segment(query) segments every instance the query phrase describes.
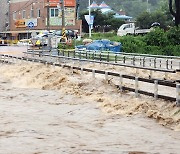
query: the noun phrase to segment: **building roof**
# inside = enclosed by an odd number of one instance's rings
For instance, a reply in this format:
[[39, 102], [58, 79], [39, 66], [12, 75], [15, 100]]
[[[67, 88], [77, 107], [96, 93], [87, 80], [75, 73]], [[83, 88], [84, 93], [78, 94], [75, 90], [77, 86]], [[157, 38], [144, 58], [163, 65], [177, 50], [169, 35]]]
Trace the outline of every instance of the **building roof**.
[[90, 8], [97, 9], [95, 8], [99, 8], [99, 7], [96, 2], [92, 1], [94, 2], [90, 5]]
[[101, 9], [100, 9], [103, 14], [110, 13], [111, 12], [115, 12], [110, 8], [103, 8]]
[[121, 19], [126, 19], [124, 20], [128, 19], [132, 19], [132, 17], [124, 15], [115, 14], [114, 17], [114, 18]]
[[103, 1], [99, 6], [99, 8], [111, 8]]

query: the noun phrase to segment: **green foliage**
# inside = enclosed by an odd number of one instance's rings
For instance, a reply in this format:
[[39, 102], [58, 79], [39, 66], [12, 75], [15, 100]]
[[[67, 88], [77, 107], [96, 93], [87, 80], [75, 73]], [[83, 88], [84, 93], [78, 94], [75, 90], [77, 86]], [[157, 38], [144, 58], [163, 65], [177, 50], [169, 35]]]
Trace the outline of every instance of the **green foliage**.
[[59, 43], [58, 45], [58, 49], [75, 49], [75, 42], [76, 44], [75, 40], [72, 40], [72, 43]]
[[180, 45], [167, 45], [169, 46], [165, 46], [163, 49], [163, 53], [164, 55], [173, 56], [180, 56]]
[[[114, 30], [116, 31], [121, 25], [125, 23], [125, 22], [119, 19], [115, 19], [113, 16], [114, 14], [112, 13], [104, 14], [99, 10], [94, 10], [96, 11], [92, 11], [91, 14], [94, 15], [94, 21], [93, 28], [94, 26], [93, 31], [96, 32], [103, 32], [114, 31]], [[89, 28], [84, 16], [84, 15], [88, 15], [89, 13], [90, 12], [86, 11], [80, 14], [80, 18], [82, 19], [83, 27], [82, 27], [84, 32], [88, 32], [89, 30]]]
[[166, 31], [166, 32], [163, 30], [159, 28], [157, 28], [144, 36], [125, 36], [121, 37], [117, 36], [113, 33], [97, 33], [92, 35], [92, 39], [94, 40], [101, 39], [108, 39], [112, 41], [122, 42], [121, 43], [123, 52], [132, 53], [138, 53], [149, 54], [160, 55], [179, 56], [180, 56], [180, 28], [174, 27], [173, 27]]
[[165, 33], [163, 29], [157, 28], [156, 29], [152, 31], [145, 36], [145, 41], [147, 45], [156, 46], [160, 46], [162, 47], [168, 44], [168, 41]]
[[160, 23], [160, 27], [166, 29], [166, 27], [170, 25], [170, 22], [167, 20], [169, 20], [167, 15], [161, 11], [157, 11], [155, 12], [151, 12], [153, 13], [148, 12], [144, 12], [137, 17], [137, 26], [141, 28], [150, 28], [153, 23], [156, 22]]
[[174, 27], [167, 31], [167, 37], [169, 44], [174, 45], [180, 45], [180, 26], [178, 27]]

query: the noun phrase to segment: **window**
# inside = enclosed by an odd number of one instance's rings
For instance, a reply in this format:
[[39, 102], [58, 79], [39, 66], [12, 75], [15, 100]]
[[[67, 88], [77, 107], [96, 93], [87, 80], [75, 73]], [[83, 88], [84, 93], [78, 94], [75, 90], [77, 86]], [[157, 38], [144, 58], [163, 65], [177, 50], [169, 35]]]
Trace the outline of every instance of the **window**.
[[51, 8], [50, 11], [50, 17], [58, 17], [59, 13], [58, 9], [56, 8]]
[[13, 12], [13, 20], [16, 20], [16, 12]]
[[30, 18], [33, 18], [34, 16], [34, 7], [33, 9], [34, 2], [31, 6], [30, 14]]
[[22, 19], [25, 19], [26, 17], [26, 11], [24, 10], [22, 10]]
[[40, 18], [41, 14], [39, 7], [37, 10], [37, 17]]

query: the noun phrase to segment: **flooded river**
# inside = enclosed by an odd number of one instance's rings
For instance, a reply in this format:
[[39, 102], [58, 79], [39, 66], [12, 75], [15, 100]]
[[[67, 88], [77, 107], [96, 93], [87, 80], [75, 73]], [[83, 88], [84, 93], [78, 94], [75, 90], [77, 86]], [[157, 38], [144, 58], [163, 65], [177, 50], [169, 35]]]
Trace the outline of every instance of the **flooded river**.
[[180, 150], [180, 112], [179, 108], [170, 103], [164, 102], [161, 100], [155, 101], [151, 98], [146, 97], [136, 98], [130, 93], [126, 93], [120, 94], [115, 87], [106, 83], [102, 77], [92, 79], [92, 75], [87, 73], [81, 74], [77, 71], [72, 72], [63, 68], [57, 68], [36, 64], [33, 65], [29, 64], [11, 65], [1, 64], [0, 69], [0, 135], [0, 154], [46, 154], [100, 154], [142, 154], [146, 153], [155, 154], [178, 154]]

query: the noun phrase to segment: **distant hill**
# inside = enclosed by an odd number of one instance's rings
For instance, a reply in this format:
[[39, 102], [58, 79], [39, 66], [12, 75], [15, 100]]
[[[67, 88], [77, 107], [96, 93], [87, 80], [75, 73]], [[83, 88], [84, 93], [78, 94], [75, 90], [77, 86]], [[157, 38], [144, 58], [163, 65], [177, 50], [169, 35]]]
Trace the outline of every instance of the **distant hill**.
[[[133, 17], [136, 17], [141, 13], [147, 10], [147, 9], [153, 12], [155, 10], [159, 8], [160, 6], [160, 1], [162, 0], [148, 0], [148, 6], [147, 4], [147, 0], [95, 0], [91, 0], [91, 4], [94, 1], [99, 5], [100, 4], [104, 1], [106, 4], [110, 6], [113, 10], [117, 11], [121, 10], [121, 9], [125, 11], [127, 15], [129, 15]], [[89, 0], [79, 0], [80, 2], [80, 11], [85, 10], [86, 10], [89, 4]]]

